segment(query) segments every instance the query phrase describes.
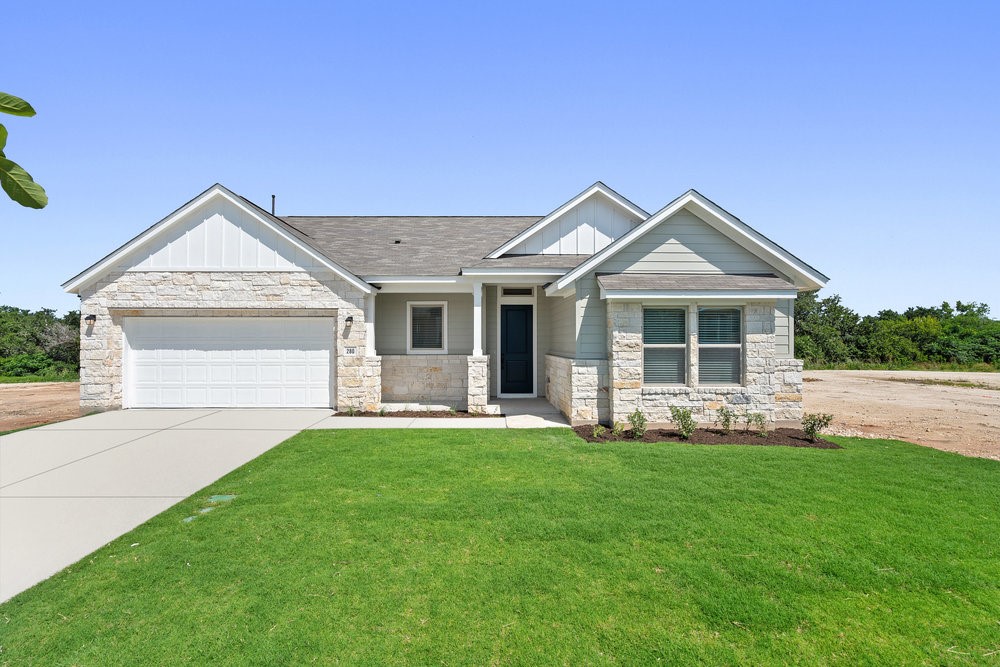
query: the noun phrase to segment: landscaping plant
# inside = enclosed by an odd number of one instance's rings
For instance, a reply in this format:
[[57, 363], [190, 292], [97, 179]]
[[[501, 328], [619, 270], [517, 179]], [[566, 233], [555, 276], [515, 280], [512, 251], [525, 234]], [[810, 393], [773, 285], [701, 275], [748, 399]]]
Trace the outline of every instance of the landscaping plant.
[[628, 420], [631, 426], [631, 431], [633, 439], [640, 439], [645, 435], [647, 424], [647, 418], [637, 407], [636, 410], [628, 415]]
[[748, 412], [745, 417], [744, 421], [746, 426], [745, 431], [748, 432], [752, 426], [759, 437], [767, 437], [768, 432], [767, 427], [767, 421], [765, 416], [763, 413], [757, 412], [752, 413]]
[[595, 439], [599, 439], [604, 438], [607, 432], [607, 428], [602, 425], [598, 423], [593, 425], [592, 435]]
[[623, 422], [614, 422], [612, 426], [611, 433], [612, 437], [617, 440], [623, 438], [625, 426]]
[[680, 408], [673, 405], [670, 409], [672, 422], [676, 425], [682, 439], [689, 440], [696, 429], [697, 423], [692, 414], [690, 408]]
[[816, 441], [816, 436], [824, 429], [830, 426], [833, 419], [833, 415], [822, 413], [807, 413], [803, 416], [802, 423], [803, 430], [812, 443]]
[[720, 428], [723, 434], [729, 434], [732, 428], [734, 422], [737, 416], [735, 412], [726, 406], [722, 406], [717, 410], [715, 422]]

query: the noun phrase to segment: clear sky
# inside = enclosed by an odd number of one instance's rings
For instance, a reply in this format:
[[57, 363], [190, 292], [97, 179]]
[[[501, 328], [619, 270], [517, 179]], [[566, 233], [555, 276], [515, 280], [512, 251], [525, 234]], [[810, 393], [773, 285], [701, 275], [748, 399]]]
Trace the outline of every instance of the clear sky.
[[60, 284], [217, 181], [267, 207], [275, 192], [279, 214], [544, 214], [599, 179], [651, 212], [692, 186], [831, 277], [827, 290], [861, 313], [959, 299], [986, 302], [1000, 314], [1000, 3], [906, 2], [602, 3], [150, 2], [7, 3], [3, 11], [4, 66], [0, 70], [0, 90], [27, 98], [39, 112], [34, 119], [0, 118], [10, 131], [7, 152], [47, 188], [51, 204], [39, 212], [0, 199], [0, 303], [28, 308], [75, 309], [77, 297], [63, 293]]

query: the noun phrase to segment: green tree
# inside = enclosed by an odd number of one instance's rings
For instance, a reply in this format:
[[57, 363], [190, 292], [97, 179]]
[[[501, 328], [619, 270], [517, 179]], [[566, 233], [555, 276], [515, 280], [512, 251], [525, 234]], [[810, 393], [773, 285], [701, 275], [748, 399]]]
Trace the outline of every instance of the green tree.
[[[6, 157], [4, 151], [8, 135], [7, 129], [0, 123], [0, 186], [12, 200], [26, 207], [41, 209], [47, 205], [48, 199], [44, 189], [34, 181], [30, 174], [16, 163]], [[29, 103], [22, 99], [9, 94], [0, 92], [0, 112], [16, 116], [29, 117], [34, 116], [36, 112]]]

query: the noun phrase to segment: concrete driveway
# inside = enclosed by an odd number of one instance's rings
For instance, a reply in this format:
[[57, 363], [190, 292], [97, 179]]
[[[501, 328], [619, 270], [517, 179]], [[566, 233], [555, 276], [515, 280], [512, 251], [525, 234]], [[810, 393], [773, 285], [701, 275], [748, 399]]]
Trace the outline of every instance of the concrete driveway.
[[40, 582], [302, 430], [320, 422], [330, 414], [330, 410], [136, 410], [102, 413], [0, 437], [0, 602]]

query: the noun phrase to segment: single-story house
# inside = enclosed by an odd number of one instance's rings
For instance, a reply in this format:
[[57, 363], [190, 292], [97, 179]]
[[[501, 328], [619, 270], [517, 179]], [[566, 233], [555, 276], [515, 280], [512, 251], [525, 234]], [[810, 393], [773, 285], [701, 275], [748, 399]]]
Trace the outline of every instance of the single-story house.
[[771, 422], [801, 418], [802, 362], [794, 359], [793, 303], [799, 291], [820, 289], [829, 278], [692, 189], [651, 215], [599, 181], [545, 216], [276, 216], [220, 185], [213, 186], [64, 284], [81, 298], [81, 406], [87, 410], [150, 407], [319, 407], [366, 410], [401, 404], [447, 404], [482, 412], [497, 411], [496, 398], [544, 396], [575, 424], [620, 421], [639, 407], [651, 422], [669, 421], [669, 406], [689, 406], [701, 421], [712, 421], [721, 406], [764, 413]]

